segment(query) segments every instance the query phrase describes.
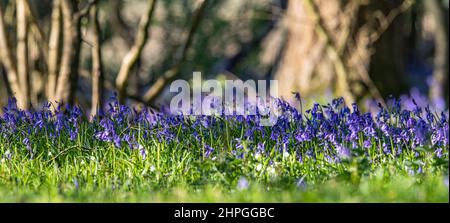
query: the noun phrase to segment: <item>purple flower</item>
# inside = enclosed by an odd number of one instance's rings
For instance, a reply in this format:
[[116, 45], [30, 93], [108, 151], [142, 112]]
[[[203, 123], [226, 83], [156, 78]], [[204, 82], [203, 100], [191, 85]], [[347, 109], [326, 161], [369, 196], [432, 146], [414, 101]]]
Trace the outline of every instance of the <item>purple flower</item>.
[[29, 151], [31, 155], [31, 159], [33, 158], [34, 154], [32, 149], [31, 144], [28, 138], [24, 138], [22, 141], [22, 142], [26, 147], [28, 151]]
[[122, 141], [120, 137], [116, 135], [117, 136], [114, 136], [113, 140], [116, 147], [117, 148], [121, 148], [121, 143]]
[[240, 191], [248, 189], [249, 185], [249, 184], [248, 180], [244, 177], [241, 177], [238, 181], [237, 186], [238, 190], [242, 190]]
[[344, 158], [345, 159], [350, 158], [351, 152], [350, 154], [350, 150], [344, 146], [340, 144], [336, 145], [336, 150], [338, 154], [338, 155], [340, 158]]
[[442, 153], [442, 148], [439, 148], [435, 150], [436, 157], [441, 158], [442, 158], [443, 154]]
[[426, 122], [422, 120], [420, 120], [417, 124], [414, 129], [415, 137], [415, 144], [418, 145], [422, 146], [425, 145], [428, 139], [429, 130]]
[[205, 145], [204, 150], [205, 154], [204, 152], [204, 157], [207, 158], [209, 158], [211, 154], [214, 150], [211, 146], [207, 145]]
[[391, 154], [391, 151], [389, 145], [388, 147], [388, 143], [384, 142], [382, 144], [383, 152], [386, 154]]
[[145, 160], [147, 156], [147, 153], [145, 149], [141, 144], [137, 144], [137, 148], [139, 151], [140, 155], [141, 155], [143, 160]]
[[69, 138], [72, 142], [73, 141], [77, 138], [78, 134], [78, 130], [76, 127], [74, 130], [70, 129], [69, 132]]
[[265, 151], [265, 144], [263, 143], [258, 143], [257, 148], [257, 152], [262, 153], [266, 152]]
[[4, 157], [8, 160], [10, 160], [12, 157], [12, 153], [8, 150], [4, 153]]
[[[397, 156], [412, 149], [419, 155], [414, 149], [420, 147], [434, 149], [435, 158], [447, 157], [449, 141], [448, 124], [448, 111], [439, 113], [434, 105], [416, 89], [411, 91], [410, 96], [389, 100], [387, 108], [378, 103], [378, 112], [364, 113], [355, 103], [349, 108], [345, 104], [341, 97], [324, 106], [316, 103], [304, 113], [282, 99], [274, 99], [270, 102], [279, 112], [276, 121], [272, 127], [259, 126], [261, 120], [266, 119], [268, 114], [262, 111], [268, 107], [256, 107], [256, 114], [248, 115], [232, 115], [198, 116], [194, 117], [167, 113], [164, 109], [157, 111], [147, 108], [139, 109], [121, 105], [113, 95], [113, 101], [100, 110], [99, 116], [91, 120], [86, 132], [85, 125], [86, 118], [79, 107], [59, 103], [53, 114], [48, 103], [43, 105], [41, 111], [18, 109], [15, 99], [10, 99], [0, 119], [0, 136], [4, 139], [15, 139], [17, 135], [21, 135], [21, 146], [29, 151], [33, 158], [34, 152], [30, 139], [48, 138], [54, 141], [58, 139], [76, 141], [82, 132], [93, 133], [94, 140], [108, 143], [123, 149], [137, 149], [144, 160], [147, 156], [147, 152], [136, 140], [154, 141], [171, 146], [175, 143], [182, 144], [186, 147], [204, 145], [202, 155], [206, 158], [210, 158], [214, 152], [214, 147], [205, 144], [205, 140], [220, 138], [224, 139], [223, 131], [227, 125], [227, 140], [231, 138], [236, 149], [231, 151], [235, 159], [242, 159], [249, 151], [257, 159], [269, 156], [269, 151], [265, 147], [275, 148], [274, 157], [295, 155], [298, 162], [309, 159], [323, 158], [324, 162], [335, 163], [351, 157], [353, 150], [361, 146], [366, 149], [362, 152], [368, 154], [370, 148], [375, 148], [376, 157], [388, 154]], [[295, 93], [295, 100], [301, 100], [301, 94]], [[245, 107], [251, 107], [256, 105], [246, 102]], [[219, 147], [224, 146], [217, 142], [215, 146]]]
[[398, 145], [397, 150], [397, 155], [400, 155], [402, 152], [403, 151], [401, 145]]
[[296, 182], [296, 187], [302, 189], [306, 189], [307, 186], [305, 181], [304, 179], [306, 175], [304, 176]]
[[299, 163], [303, 163], [303, 157], [299, 151], [296, 152], [296, 157]]
[[301, 96], [299, 92], [295, 92], [294, 95], [296, 100], [300, 102], [301, 100]]
[[381, 130], [385, 136], [390, 136], [390, 129], [388, 125], [384, 123], [383, 123], [380, 129], [381, 129]]
[[370, 139], [366, 139], [368, 140], [365, 140], [363, 144], [364, 148], [371, 148], [372, 147], [372, 143]]

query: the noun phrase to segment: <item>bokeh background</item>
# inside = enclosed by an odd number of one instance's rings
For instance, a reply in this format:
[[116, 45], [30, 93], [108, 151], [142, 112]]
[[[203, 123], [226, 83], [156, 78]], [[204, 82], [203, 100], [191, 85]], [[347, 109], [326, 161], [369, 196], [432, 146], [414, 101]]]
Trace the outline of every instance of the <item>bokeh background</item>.
[[190, 79], [193, 71], [201, 71], [204, 78], [254, 80], [279, 79], [280, 95], [287, 100], [292, 97], [292, 92], [300, 92], [304, 101], [326, 102], [341, 95], [348, 102], [356, 102], [367, 106], [372, 99], [384, 102], [390, 97], [402, 97], [406, 102], [412, 98], [421, 103], [429, 104], [440, 110], [448, 107], [448, 32], [449, 0], [224, 0], [100, 0], [96, 1], [78, 0], [0, 0], [0, 106], [5, 106], [11, 97], [16, 97], [21, 108], [37, 108], [47, 101], [75, 103], [93, 114], [116, 91], [121, 102], [132, 105], [140, 104], [158, 107], [167, 103], [171, 97], [168, 87], [173, 79]]

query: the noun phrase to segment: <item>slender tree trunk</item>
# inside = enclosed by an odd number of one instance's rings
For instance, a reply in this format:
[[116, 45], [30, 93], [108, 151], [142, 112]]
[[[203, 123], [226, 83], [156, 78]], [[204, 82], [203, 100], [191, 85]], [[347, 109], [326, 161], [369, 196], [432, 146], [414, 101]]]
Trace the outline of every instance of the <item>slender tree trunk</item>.
[[92, 95], [91, 114], [92, 118], [97, 115], [98, 109], [102, 107], [103, 89], [103, 72], [102, 63], [101, 42], [100, 35], [101, 31], [98, 18], [98, 9], [96, 5], [91, 8], [91, 27], [93, 35], [92, 58]]
[[[8, 95], [13, 95], [11, 89], [10, 85], [9, 85], [6, 71], [5, 71], [3, 66], [1, 66], [0, 67], [0, 72], [1, 78], [0, 85], [1, 85], [5, 86], [3, 90], [5, 94], [1, 94], [1, 92], [0, 91], [0, 95], [4, 100], [2, 101], [6, 102], [6, 100], [8, 97]], [[0, 65], [1, 65], [1, 56], [0, 58]]]
[[20, 88], [19, 80], [17, 75], [16, 64], [13, 56], [12, 55], [10, 46], [8, 42], [8, 39], [6, 31], [6, 25], [4, 19], [4, 15], [2, 6], [0, 3], [0, 61], [3, 65], [5, 69], [8, 82], [9, 86], [11, 89], [13, 95], [19, 103], [21, 107], [23, 99], [22, 92]]
[[55, 99], [57, 76], [58, 78], [59, 54], [61, 31], [61, 15], [60, 0], [54, 0], [53, 2], [51, 20], [51, 25], [49, 41], [48, 46], [49, 46], [48, 68], [48, 81], [46, 91], [47, 97], [50, 101]]
[[16, 11], [17, 19], [17, 71], [19, 80], [20, 88], [23, 97], [19, 104], [21, 104], [21, 107], [25, 109], [29, 108], [30, 104], [31, 91], [30, 86], [30, 80], [28, 58], [28, 26], [26, 8], [26, 4], [25, 0], [19, 0], [15, 3], [17, 3], [17, 13]]
[[61, 7], [62, 11], [64, 32], [63, 35], [63, 47], [60, 70], [56, 90], [55, 100], [59, 102], [64, 102], [72, 104], [74, 102], [78, 79], [78, 71], [81, 41], [80, 30], [80, 22], [81, 16], [76, 16], [77, 8], [77, 0], [61, 0]]
[[29, 71], [30, 101], [31, 105], [35, 105], [35, 106], [39, 104], [39, 100], [38, 96], [40, 92], [43, 92], [43, 75], [45, 71], [45, 60], [42, 55], [42, 50], [38, 41], [33, 34], [34, 33], [30, 26], [30, 31], [28, 34], [28, 55]]
[[448, 99], [448, 92], [446, 92], [446, 88], [448, 83], [448, 62], [449, 58], [448, 51], [448, 25], [447, 27], [444, 11], [438, 0], [428, 0], [424, 1], [424, 5], [429, 14], [434, 17], [435, 26], [434, 33], [434, 38], [435, 50], [434, 61], [433, 82], [430, 88], [429, 95], [431, 100], [438, 103], [438, 100], [445, 100], [446, 96]]

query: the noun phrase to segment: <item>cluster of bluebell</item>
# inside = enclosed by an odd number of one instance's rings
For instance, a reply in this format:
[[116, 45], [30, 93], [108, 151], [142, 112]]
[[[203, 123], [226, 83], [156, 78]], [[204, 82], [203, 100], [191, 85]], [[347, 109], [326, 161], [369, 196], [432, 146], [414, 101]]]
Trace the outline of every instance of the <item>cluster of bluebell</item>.
[[[254, 156], [273, 156], [273, 151], [284, 156], [294, 156], [301, 163], [306, 157], [316, 159], [319, 155], [328, 162], [333, 163], [352, 157], [356, 154], [368, 156], [372, 160], [381, 155], [396, 157], [404, 154], [417, 156], [423, 147], [432, 152], [436, 158], [448, 158], [449, 132], [448, 112], [433, 113], [428, 107], [422, 108], [416, 105], [412, 110], [401, 109], [400, 100], [392, 100], [387, 107], [380, 106], [376, 114], [361, 112], [357, 105], [346, 106], [341, 97], [325, 105], [314, 104], [311, 109], [304, 111], [280, 99], [275, 100], [276, 105], [282, 112], [273, 126], [260, 126], [259, 121], [264, 117], [258, 113], [254, 115], [215, 115], [211, 116], [199, 115], [195, 116], [175, 115], [165, 112], [159, 112], [149, 108], [137, 109], [121, 105], [115, 99], [110, 102], [105, 110], [100, 110], [98, 116], [88, 119], [77, 106], [58, 106], [53, 110], [50, 103], [37, 110], [24, 111], [17, 108], [15, 100], [11, 99], [7, 107], [3, 108], [3, 114], [0, 120], [0, 136], [8, 139], [12, 142], [21, 142], [24, 149], [28, 150], [32, 158], [36, 152], [31, 140], [39, 137], [54, 139], [63, 137], [70, 142], [80, 143], [80, 131], [86, 134], [83, 138], [88, 141], [96, 141], [122, 149], [137, 149], [145, 159], [152, 144], [163, 143], [168, 146], [179, 145], [201, 155], [202, 159], [213, 159], [219, 152], [228, 151], [240, 159], [250, 154]], [[52, 140], [48, 143], [56, 143], [60, 140]]]

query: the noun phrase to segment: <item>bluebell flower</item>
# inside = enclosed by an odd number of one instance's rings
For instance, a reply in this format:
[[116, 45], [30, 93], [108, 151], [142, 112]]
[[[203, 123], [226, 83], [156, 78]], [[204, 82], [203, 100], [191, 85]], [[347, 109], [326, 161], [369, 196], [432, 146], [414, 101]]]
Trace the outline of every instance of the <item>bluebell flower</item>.
[[205, 154], [204, 152], [204, 157], [207, 158], [209, 158], [211, 154], [214, 150], [211, 146], [207, 145], [205, 145], [204, 150]]
[[306, 175], [305, 175], [296, 182], [296, 187], [302, 189], [306, 189], [307, 185], [305, 179]]
[[299, 92], [295, 92], [294, 95], [296, 100], [300, 102], [301, 100], [301, 96]]
[[147, 153], [144, 147], [140, 144], [138, 144], [138, 148], [139, 152], [141, 155], [143, 160], [145, 160], [147, 156]]
[[299, 163], [303, 163], [303, 158], [302, 154], [298, 151], [297, 150], [296, 155], [297, 160]]
[[442, 153], [442, 148], [437, 148], [439, 149], [436, 149], [434, 153], [436, 154], [436, 157], [441, 158], [442, 158], [443, 154]]
[[22, 142], [25, 146], [29, 152], [31, 156], [31, 160], [34, 156], [33, 149], [32, 150], [31, 144], [28, 138], [24, 138], [22, 141]]
[[368, 149], [372, 147], [372, 141], [369, 139], [365, 139], [363, 144], [364, 148]]
[[350, 158], [351, 154], [349, 149], [344, 146], [340, 144], [336, 145], [335, 144], [336, 150], [337, 152], [339, 157], [342, 158], [346, 159]]
[[240, 191], [248, 189], [249, 185], [249, 184], [248, 180], [244, 177], [241, 177], [238, 181], [237, 186], [238, 190], [242, 190]]

